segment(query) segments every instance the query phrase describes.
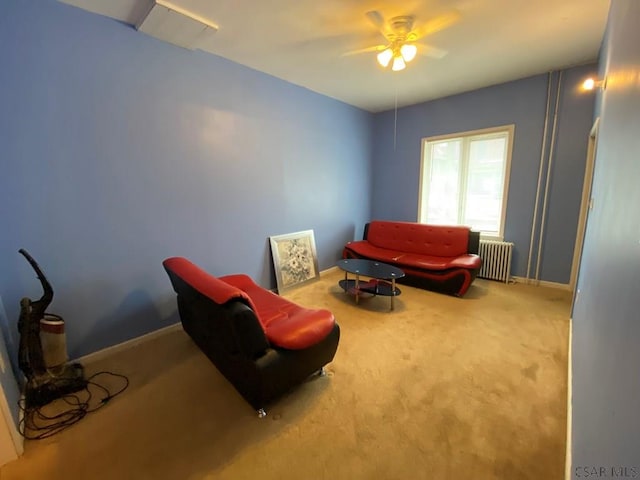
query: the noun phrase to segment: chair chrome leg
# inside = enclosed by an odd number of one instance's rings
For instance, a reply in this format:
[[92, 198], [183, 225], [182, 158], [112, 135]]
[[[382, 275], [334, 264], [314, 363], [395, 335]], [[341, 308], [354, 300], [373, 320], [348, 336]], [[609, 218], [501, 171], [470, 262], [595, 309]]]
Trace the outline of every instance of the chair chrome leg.
[[319, 377], [323, 377], [326, 376], [327, 373], [324, 367], [324, 366], [320, 368], [317, 373]]
[[258, 418], [265, 418], [267, 415], [267, 413], [264, 408], [261, 408], [257, 410]]

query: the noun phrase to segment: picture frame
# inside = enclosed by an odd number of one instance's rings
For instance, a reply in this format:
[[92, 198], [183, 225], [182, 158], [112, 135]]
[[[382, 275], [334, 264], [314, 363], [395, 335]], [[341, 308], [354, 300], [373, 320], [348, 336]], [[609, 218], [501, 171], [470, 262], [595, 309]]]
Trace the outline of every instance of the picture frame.
[[315, 280], [320, 277], [313, 229], [269, 237], [275, 272], [278, 294], [290, 289]]

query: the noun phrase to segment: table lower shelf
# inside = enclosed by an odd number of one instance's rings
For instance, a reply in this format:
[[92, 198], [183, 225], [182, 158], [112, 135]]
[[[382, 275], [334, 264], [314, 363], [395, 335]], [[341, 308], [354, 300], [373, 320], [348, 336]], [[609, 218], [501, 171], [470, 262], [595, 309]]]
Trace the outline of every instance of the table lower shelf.
[[352, 294], [360, 293], [364, 293], [372, 295], [389, 296], [397, 296], [401, 294], [401, 290], [398, 288], [393, 289], [391, 283], [383, 280], [374, 279], [368, 280], [360, 280], [358, 283], [358, 287], [356, 290], [356, 279], [344, 279], [339, 281], [340, 287], [345, 291]]

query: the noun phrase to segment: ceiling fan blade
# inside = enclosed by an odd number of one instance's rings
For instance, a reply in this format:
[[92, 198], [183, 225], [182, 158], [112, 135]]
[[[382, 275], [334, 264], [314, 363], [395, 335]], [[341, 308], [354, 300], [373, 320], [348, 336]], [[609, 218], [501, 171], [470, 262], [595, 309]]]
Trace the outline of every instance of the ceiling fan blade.
[[459, 21], [461, 15], [457, 10], [453, 10], [428, 21], [415, 31], [417, 38], [421, 38], [425, 36], [430, 35], [449, 27]]
[[342, 56], [348, 56], [372, 52], [379, 52], [387, 48], [387, 45], [375, 45], [377, 46], [373, 46], [355, 50], [346, 52], [341, 55]]
[[379, 11], [375, 10], [373, 11], [369, 11], [365, 14], [369, 20], [376, 28], [383, 37], [387, 40], [389, 33], [389, 27], [382, 14]]
[[446, 56], [448, 53], [447, 51], [430, 45], [418, 42], [416, 45], [418, 48], [418, 52], [420, 55], [437, 59], [440, 59]]
[[378, 11], [374, 10], [375, 11], [369, 11], [365, 14], [370, 21], [375, 26], [379, 29], [383, 29], [385, 25], [385, 23], [383, 15]]

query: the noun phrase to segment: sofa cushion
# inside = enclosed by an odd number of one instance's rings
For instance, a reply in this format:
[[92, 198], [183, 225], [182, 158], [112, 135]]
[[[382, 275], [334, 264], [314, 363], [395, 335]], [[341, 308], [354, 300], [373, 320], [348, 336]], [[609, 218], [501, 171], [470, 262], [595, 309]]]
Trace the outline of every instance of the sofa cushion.
[[399, 267], [406, 266], [431, 270], [444, 270], [454, 268], [479, 269], [481, 266], [481, 260], [479, 256], [471, 254], [465, 254], [454, 257], [441, 257], [432, 255], [418, 254], [412, 254], [404, 252], [377, 247], [372, 245], [368, 241], [364, 240], [362, 241], [355, 241], [347, 243], [345, 248], [362, 257], [387, 263], [399, 266]]
[[427, 255], [406, 254], [398, 259], [396, 263], [401, 269], [404, 266], [428, 270], [435, 270], [439, 271], [457, 268], [471, 269], [480, 268], [481, 264], [480, 256], [467, 254], [456, 257], [439, 257]]
[[399, 252], [425, 254], [440, 257], [454, 257], [468, 253], [468, 245], [470, 228], [463, 226], [443, 226], [406, 222], [373, 221], [368, 225], [367, 240], [374, 246]]
[[220, 277], [221, 280], [242, 290], [250, 297], [255, 307], [255, 312], [261, 324], [270, 343], [283, 348], [294, 350], [304, 349], [316, 344], [325, 338], [333, 330], [336, 320], [330, 311], [322, 309], [307, 309], [257, 285], [248, 275], [238, 274]]
[[405, 252], [378, 247], [365, 240], [357, 241], [348, 242], [345, 247], [348, 250], [350, 250], [358, 255], [371, 259], [377, 260], [388, 263], [395, 263], [402, 256], [406, 254]]

